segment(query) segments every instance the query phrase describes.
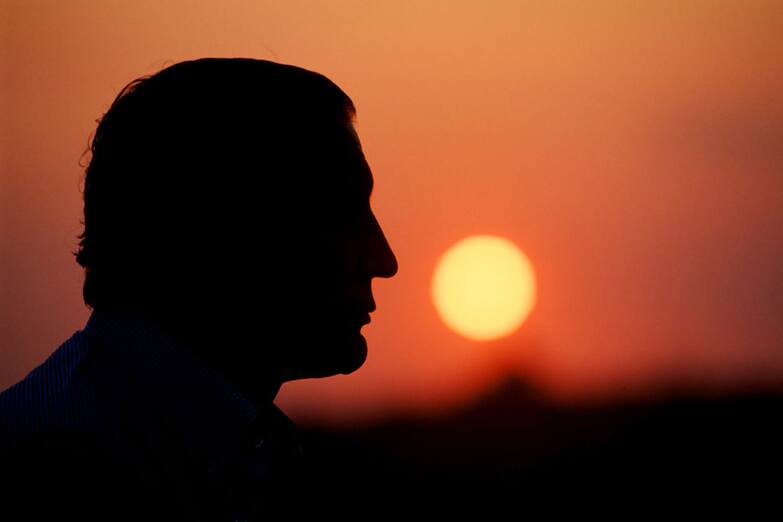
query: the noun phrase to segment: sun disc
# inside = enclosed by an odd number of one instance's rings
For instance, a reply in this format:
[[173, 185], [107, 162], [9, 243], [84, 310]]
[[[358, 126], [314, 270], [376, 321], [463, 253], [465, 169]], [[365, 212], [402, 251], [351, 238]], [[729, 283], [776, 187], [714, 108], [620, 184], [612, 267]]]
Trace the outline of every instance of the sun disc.
[[437, 312], [448, 327], [467, 338], [482, 341], [494, 339], [508, 335], [518, 329], [532, 310], [536, 294], [535, 277], [531, 262], [514, 243], [503, 237], [487, 235], [477, 235], [465, 238], [448, 249], [439, 259], [432, 279], [431, 294]]

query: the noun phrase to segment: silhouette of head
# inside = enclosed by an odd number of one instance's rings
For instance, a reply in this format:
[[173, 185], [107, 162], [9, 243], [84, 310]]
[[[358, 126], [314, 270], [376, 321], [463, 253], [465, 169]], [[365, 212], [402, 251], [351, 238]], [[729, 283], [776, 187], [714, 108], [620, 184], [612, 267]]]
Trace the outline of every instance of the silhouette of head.
[[205, 58], [179, 63], [126, 84], [99, 122], [91, 144], [84, 185], [84, 230], [75, 259], [85, 268], [84, 301], [91, 308], [131, 309], [140, 312], [188, 342], [192, 348], [247, 389], [265, 379], [282, 381], [352, 372], [362, 365], [367, 355], [366, 342], [359, 332], [361, 315], [376, 309], [371, 289], [371, 278], [394, 276], [398, 263], [369, 204], [373, 179], [353, 126], [355, 111], [351, 98], [325, 76], [294, 66], [246, 58]]

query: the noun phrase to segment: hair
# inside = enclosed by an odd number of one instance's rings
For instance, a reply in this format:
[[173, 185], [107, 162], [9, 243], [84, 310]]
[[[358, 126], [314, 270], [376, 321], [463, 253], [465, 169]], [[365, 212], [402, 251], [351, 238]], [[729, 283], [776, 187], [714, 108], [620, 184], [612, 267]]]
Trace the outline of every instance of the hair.
[[321, 74], [290, 65], [248, 58], [204, 58], [175, 64], [126, 84], [100, 120], [86, 152], [91, 153], [83, 181], [84, 219], [75, 261], [86, 270], [82, 297], [89, 308], [169, 299], [167, 292], [176, 292], [172, 282], [185, 286], [182, 276], [194, 255], [212, 261], [231, 256], [234, 238], [248, 239], [248, 222], [263, 224], [264, 232], [284, 235], [310, 201], [338, 191], [324, 169], [319, 169], [335, 148], [336, 127], [354, 121], [356, 111], [352, 101], [337, 85]]

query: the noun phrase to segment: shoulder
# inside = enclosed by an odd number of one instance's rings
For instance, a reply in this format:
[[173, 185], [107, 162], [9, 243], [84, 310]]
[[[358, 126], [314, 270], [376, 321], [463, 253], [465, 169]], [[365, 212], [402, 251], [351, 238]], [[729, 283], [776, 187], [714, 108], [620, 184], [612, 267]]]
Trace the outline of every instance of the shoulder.
[[57, 348], [44, 362], [35, 368], [24, 378], [0, 394], [0, 426], [6, 434], [27, 437], [54, 431], [71, 430], [95, 424], [97, 416], [95, 390], [90, 374], [87, 368], [93, 355], [93, 346], [85, 332], [77, 331]]
[[[169, 513], [171, 519], [182, 519], [182, 502], [170, 493], [165, 440], [147, 440], [135, 429], [148, 419], [127, 404], [137, 396], [128, 385], [137, 375], [121, 364], [99, 340], [82, 330], [75, 333], [58, 347], [46, 360], [23, 379], [0, 394], [0, 495], [30, 519], [67, 519], [71, 517], [81, 520], [141, 520], [148, 518], [151, 510], [160, 515]], [[10, 512], [5, 501], [0, 513]], [[132, 510], [147, 510], [146, 515]]]

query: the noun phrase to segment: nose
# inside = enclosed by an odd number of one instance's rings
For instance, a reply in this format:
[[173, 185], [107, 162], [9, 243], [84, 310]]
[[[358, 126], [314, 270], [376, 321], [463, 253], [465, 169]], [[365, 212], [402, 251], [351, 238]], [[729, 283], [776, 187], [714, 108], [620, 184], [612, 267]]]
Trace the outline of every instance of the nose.
[[366, 258], [369, 264], [368, 271], [370, 277], [378, 277], [389, 278], [394, 276], [398, 270], [398, 263], [395, 255], [391, 248], [379, 223], [373, 212], [372, 219], [372, 230], [369, 255]]

